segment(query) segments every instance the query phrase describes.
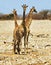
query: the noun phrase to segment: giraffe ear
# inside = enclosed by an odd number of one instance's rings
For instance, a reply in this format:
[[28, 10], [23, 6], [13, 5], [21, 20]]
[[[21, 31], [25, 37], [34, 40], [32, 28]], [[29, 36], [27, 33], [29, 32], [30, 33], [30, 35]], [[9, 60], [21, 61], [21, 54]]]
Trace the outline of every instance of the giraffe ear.
[[35, 8], [34, 5], [32, 8], [36, 9]]

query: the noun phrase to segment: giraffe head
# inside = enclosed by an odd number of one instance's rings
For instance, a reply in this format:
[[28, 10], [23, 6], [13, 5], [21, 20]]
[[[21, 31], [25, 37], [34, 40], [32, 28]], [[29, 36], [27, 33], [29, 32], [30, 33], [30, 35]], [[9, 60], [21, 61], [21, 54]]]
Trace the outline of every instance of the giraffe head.
[[13, 14], [17, 15], [16, 11], [17, 10], [13, 9]]
[[36, 9], [34, 8], [36, 7], [32, 7], [30, 11], [31, 12], [36, 12], [37, 13]]
[[24, 12], [28, 6], [25, 4], [22, 5]]

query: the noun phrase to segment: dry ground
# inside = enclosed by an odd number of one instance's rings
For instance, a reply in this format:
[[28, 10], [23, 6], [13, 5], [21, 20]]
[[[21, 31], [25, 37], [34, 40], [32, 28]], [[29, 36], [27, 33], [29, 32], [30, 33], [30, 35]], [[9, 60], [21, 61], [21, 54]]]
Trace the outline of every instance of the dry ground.
[[[24, 54], [21, 53], [21, 55], [15, 54], [13, 52], [13, 41], [12, 43], [13, 36], [12, 38], [13, 34], [14, 24], [14, 21], [9, 20], [6, 20], [4, 21], [0, 21], [0, 65], [51, 65], [51, 20], [33, 20], [31, 25], [30, 28], [32, 35], [29, 36], [29, 46], [28, 53]], [[21, 20], [19, 20], [18, 23], [19, 25], [21, 22]], [[22, 47], [24, 47], [23, 44], [23, 38], [22, 41]], [[21, 52], [25, 50], [21, 49]], [[7, 43], [4, 43], [5, 42]]]

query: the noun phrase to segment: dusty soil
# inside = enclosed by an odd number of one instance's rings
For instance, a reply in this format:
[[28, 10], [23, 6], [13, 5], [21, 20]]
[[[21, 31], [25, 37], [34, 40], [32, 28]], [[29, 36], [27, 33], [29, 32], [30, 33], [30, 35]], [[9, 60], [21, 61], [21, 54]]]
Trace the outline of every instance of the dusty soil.
[[[16, 54], [14, 54], [13, 49], [13, 40], [12, 42], [13, 38], [13, 33], [14, 25], [14, 21], [8, 20], [4, 20], [6, 21], [0, 21], [0, 65], [51, 65], [51, 21], [49, 20], [33, 20], [30, 27], [31, 33], [32, 35], [29, 36], [29, 40], [28, 47], [30, 47], [26, 50], [26, 54], [23, 54], [22, 52], [24, 51], [23, 38], [22, 40], [22, 44], [21, 53], [20, 55]], [[19, 20], [18, 23], [19, 25], [21, 22], [21, 20]], [[28, 50], [28, 54], [27, 52]]]

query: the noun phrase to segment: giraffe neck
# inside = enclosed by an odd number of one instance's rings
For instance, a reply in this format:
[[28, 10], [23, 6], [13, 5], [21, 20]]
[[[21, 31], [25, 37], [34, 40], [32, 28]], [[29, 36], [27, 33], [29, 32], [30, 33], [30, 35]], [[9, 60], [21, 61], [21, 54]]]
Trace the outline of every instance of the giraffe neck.
[[25, 26], [25, 11], [23, 11], [23, 18], [22, 25]]
[[15, 12], [14, 17], [15, 23], [15, 27], [17, 27], [18, 26], [17, 21], [17, 14]]
[[26, 19], [25, 18], [25, 23], [26, 27], [28, 27], [29, 28], [32, 21], [32, 18], [33, 12], [29, 12], [29, 13]]

